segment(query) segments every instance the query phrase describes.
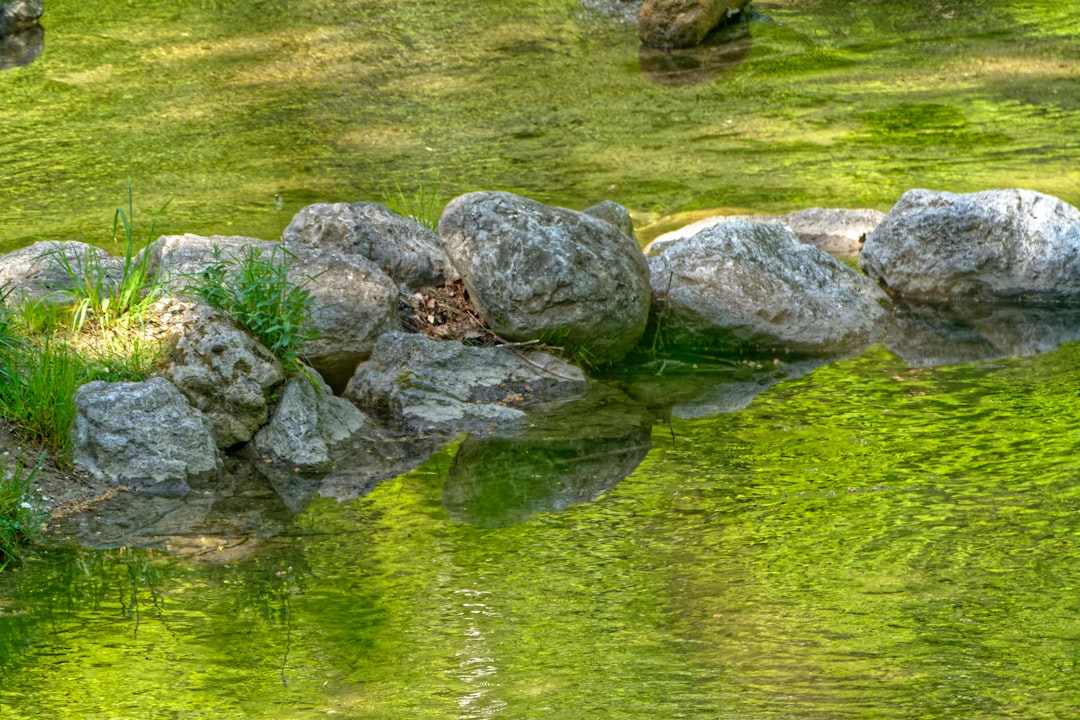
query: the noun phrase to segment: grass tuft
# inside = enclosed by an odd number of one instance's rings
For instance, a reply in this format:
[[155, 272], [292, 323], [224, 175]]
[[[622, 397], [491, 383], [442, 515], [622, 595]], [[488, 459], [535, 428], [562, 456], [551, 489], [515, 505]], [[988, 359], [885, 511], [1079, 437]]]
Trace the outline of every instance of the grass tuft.
[[412, 219], [433, 232], [437, 233], [440, 216], [440, 205], [438, 192], [439, 186], [439, 178], [437, 174], [430, 186], [421, 183], [413, 193], [407, 193], [399, 183], [395, 182], [395, 189], [393, 193], [389, 192], [384, 193], [385, 203], [390, 210], [401, 216]]
[[27, 547], [38, 538], [45, 518], [44, 511], [34, 503], [32, 496], [32, 484], [41, 466], [42, 458], [32, 467], [28, 468], [21, 457], [15, 460], [14, 468], [9, 468], [0, 460], [0, 572], [12, 562], [21, 562], [32, 554]]

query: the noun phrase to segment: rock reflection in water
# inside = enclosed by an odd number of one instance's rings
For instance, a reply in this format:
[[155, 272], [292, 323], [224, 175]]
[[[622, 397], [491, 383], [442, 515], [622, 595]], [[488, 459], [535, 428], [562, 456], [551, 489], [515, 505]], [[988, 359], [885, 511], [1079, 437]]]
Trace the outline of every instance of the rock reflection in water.
[[699, 46], [666, 50], [642, 46], [639, 53], [639, 63], [641, 72], [655, 82], [671, 86], [682, 86], [704, 83], [721, 76], [743, 63], [750, 55], [752, 43], [750, 32], [745, 22], [718, 29], [709, 34]]
[[995, 360], [1012, 356], [1028, 356], [1050, 351], [1065, 343], [1080, 339], [1080, 307], [1043, 304], [1033, 305], [987, 303], [921, 304], [898, 301], [893, 325], [885, 342], [886, 347], [911, 366], [935, 366]]
[[12, 34], [4, 35], [0, 34], [0, 70], [9, 69], [29, 65], [43, 52], [45, 35], [43, 27], [35, 25], [27, 29]]
[[532, 417], [529, 430], [511, 437], [468, 437], [461, 444], [447, 477], [443, 494], [443, 504], [452, 519], [481, 526], [500, 527], [524, 522], [537, 513], [560, 511], [571, 505], [591, 501], [629, 475], [642, 461], [651, 447], [652, 420], [643, 408], [613, 388], [596, 387], [585, 399], [565, 404], [550, 412]]

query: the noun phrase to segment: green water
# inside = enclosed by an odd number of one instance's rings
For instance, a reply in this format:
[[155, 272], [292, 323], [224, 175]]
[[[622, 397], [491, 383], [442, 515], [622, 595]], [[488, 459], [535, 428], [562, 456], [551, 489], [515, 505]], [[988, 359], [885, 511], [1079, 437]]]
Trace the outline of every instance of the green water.
[[1072, 0], [756, 1], [759, 11], [773, 19], [751, 22], [744, 60], [709, 82], [675, 87], [643, 75], [635, 29], [571, 0], [382, 0], [263, 0], [233, 4], [214, 0], [48, 0], [44, 53], [29, 66], [0, 72], [0, 251], [45, 238], [107, 243], [112, 214], [131, 179], [145, 218], [172, 198], [159, 230], [276, 238], [298, 208], [316, 201], [382, 200], [386, 193], [436, 187], [444, 199], [477, 189], [505, 189], [577, 209], [611, 198], [630, 208], [641, 226], [661, 215], [717, 206], [783, 212], [815, 205], [888, 209], [906, 188], [925, 187], [962, 192], [1021, 185], [1080, 204], [1077, 128], [1080, 124], [1080, 5]]
[[453, 520], [444, 500], [459, 445], [355, 501], [318, 500], [285, 523], [274, 538], [171, 538], [176, 551], [52, 549], [45, 559], [0, 578], [0, 711], [4, 718], [317, 718], [331, 713], [350, 718], [1063, 718], [1080, 705], [1080, 345], [1068, 345], [1045, 355], [996, 363], [913, 370], [880, 348], [774, 386], [741, 411], [653, 427], [651, 451], [630, 475], [596, 499], [502, 527]]

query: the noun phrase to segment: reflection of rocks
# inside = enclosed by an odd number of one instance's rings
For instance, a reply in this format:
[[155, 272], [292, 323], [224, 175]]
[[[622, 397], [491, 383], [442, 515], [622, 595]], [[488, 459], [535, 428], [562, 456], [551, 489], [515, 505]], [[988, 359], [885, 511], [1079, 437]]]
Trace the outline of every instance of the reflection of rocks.
[[45, 36], [44, 29], [39, 26], [34, 26], [20, 32], [4, 35], [0, 33], [0, 70], [26, 66], [33, 62], [43, 52]]
[[[375, 441], [358, 443], [340, 460], [336, 468], [322, 479], [315, 489], [320, 496], [342, 501], [361, 497], [371, 492], [380, 482], [412, 471], [451, 441], [445, 437], [401, 437], [379, 436]], [[277, 488], [278, 481], [272, 481]]]
[[1011, 356], [1026, 356], [1050, 351], [1064, 343], [1080, 339], [1080, 306], [995, 304], [989, 303], [960, 303], [936, 305], [899, 302], [896, 307], [895, 322], [884, 345], [911, 366], [933, 366], [993, 360]]
[[489, 438], [470, 436], [461, 443], [447, 478], [443, 496], [444, 506], [454, 520], [486, 526], [504, 526], [525, 521], [536, 513], [562, 510], [569, 505], [591, 501], [631, 473], [646, 456], [651, 446], [651, 419], [640, 406], [616, 390], [597, 388], [584, 399], [564, 404], [550, 412], [530, 417], [530, 428], [518, 436]]
[[656, 82], [670, 86], [682, 86], [704, 83], [722, 76], [745, 61], [751, 53], [752, 39], [746, 24], [740, 24], [718, 29], [708, 35], [700, 45], [687, 48], [663, 49], [642, 45], [639, 52], [639, 65], [642, 73]]

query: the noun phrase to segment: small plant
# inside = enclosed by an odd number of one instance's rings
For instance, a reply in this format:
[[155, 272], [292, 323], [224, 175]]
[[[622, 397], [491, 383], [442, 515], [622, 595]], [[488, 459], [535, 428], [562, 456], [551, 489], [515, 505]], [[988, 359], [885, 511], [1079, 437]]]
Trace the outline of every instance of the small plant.
[[38, 538], [44, 519], [44, 512], [32, 502], [31, 486], [41, 467], [42, 458], [31, 468], [27, 468], [20, 456], [15, 461], [14, 467], [9, 469], [6, 464], [0, 461], [0, 572], [12, 562], [21, 562], [29, 555], [28, 546]]
[[46, 447], [64, 458], [69, 457], [71, 448], [71, 431], [76, 413], [73, 398], [76, 388], [94, 378], [87, 363], [76, 350], [61, 342], [49, 339], [40, 346], [25, 343], [14, 346], [3, 353], [1, 364], [7, 368], [9, 377], [0, 387], [0, 412], [23, 438]]
[[430, 188], [422, 183], [413, 193], [407, 194], [403, 189], [400, 184], [395, 181], [395, 193], [384, 193], [385, 203], [388, 208], [399, 215], [412, 219], [432, 231], [437, 233], [440, 214], [438, 195], [439, 179], [437, 174]]
[[215, 261], [196, 278], [193, 291], [206, 303], [223, 311], [256, 336], [291, 372], [301, 371], [301, 352], [304, 345], [317, 337], [317, 333], [304, 324], [313, 298], [305, 286], [294, 283], [288, 278], [288, 260], [296, 257], [282, 247], [275, 247], [267, 256], [259, 247], [247, 246], [235, 257], [224, 259], [218, 247], [214, 251]]

